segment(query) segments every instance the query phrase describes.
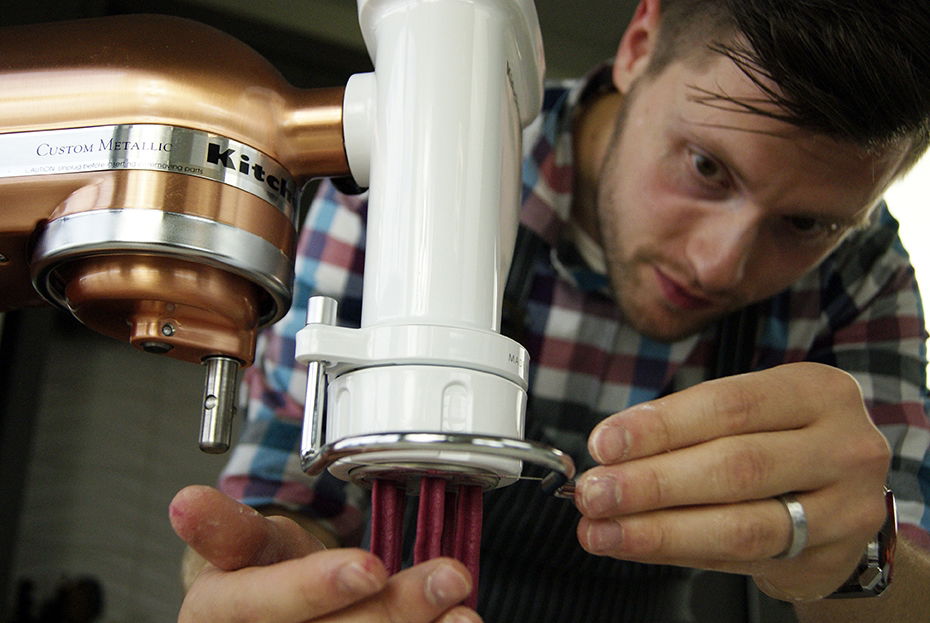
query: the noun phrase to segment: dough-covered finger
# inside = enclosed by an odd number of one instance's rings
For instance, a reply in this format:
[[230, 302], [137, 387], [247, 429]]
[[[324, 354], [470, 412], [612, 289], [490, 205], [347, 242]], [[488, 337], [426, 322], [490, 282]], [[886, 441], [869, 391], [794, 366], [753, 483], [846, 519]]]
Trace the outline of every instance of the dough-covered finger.
[[180, 491], [169, 505], [169, 515], [172, 526], [179, 537], [211, 564], [222, 570], [233, 570], [249, 566], [264, 565], [304, 556], [322, 549], [320, 542], [295, 523], [284, 518], [266, 518], [255, 510], [210, 487], [202, 486], [190, 486]]

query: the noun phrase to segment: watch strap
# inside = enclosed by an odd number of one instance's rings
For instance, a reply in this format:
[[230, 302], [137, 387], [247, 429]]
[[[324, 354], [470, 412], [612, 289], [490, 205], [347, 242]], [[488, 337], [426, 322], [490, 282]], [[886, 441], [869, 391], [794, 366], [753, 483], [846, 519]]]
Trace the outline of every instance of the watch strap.
[[888, 586], [892, 579], [897, 531], [897, 517], [895, 499], [891, 489], [885, 486], [886, 519], [881, 529], [874, 539], [869, 542], [862, 558], [848, 580], [827, 598], [858, 598], [879, 596]]

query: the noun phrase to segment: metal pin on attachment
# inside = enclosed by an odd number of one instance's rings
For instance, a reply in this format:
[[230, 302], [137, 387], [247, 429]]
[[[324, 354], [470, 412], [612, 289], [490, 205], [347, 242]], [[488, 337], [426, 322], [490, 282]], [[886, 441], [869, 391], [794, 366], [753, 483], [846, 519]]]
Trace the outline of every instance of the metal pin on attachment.
[[208, 453], [223, 453], [229, 449], [231, 442], [233, 420], [237, 410], [237, 397], [239, 361], [233, 358], [219, 355], [203, 359], [207, 369], [203, 398], [201, 426], [199, 445], [201, 450]]
[[[325, 435], [324, 430], [326, 384], [324, 366], [323, 362], [317, 361], [311, 361], [308, 365], [307, 389], [301, 440], [301, 456], [315, 453], [323, 444]], [[335, 325], [336, 319], [337, 303], [335, 299], [323, 296], [315, 296], [308, 299], [307, 324], [320, 324]]]

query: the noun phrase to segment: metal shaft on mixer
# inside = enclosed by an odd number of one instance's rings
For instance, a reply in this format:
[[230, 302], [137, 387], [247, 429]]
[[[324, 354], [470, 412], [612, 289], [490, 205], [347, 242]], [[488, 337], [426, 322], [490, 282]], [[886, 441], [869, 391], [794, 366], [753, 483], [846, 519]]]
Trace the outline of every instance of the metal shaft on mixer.
[[204, 359], [207, 370], [203, 397], [201, 425], [199, 445], [202, 451], [210, 453], [222, 453], [230, 449], [233, 420], [237, 410], [237, 397], [239, 360], [224, 356], [215, 356]]

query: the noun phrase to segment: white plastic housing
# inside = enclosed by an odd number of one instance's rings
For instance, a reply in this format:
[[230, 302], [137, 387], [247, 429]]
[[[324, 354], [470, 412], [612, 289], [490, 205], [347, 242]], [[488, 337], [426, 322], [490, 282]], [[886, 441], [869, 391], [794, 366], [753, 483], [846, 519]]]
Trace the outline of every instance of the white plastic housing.
[[[329, 396], [332, 407], [328, 410], [327, 433], [333, 440], [380, 431], [400, 432], [429, 431], [452, 433], [477, 431], [497, 437], [522, 438], [526, 394], [517, 385], [496, 375], [453, 367], [413, 365], [367, 368], [339, 376], [329, 384]], [[501, 479], [496, 486], [508, 485], [520, 476], [521, 461], [460, 452], [416, 450], [404, 452], [395, 451], [364, 454], [357, 462], [351, 459], [338, 462], [329, 470], [338, 477], [349, 480], [349, 473], [356, 464], [388, 463], [398, 465], [433, 463], [439, 465], [454, 465], [472, 470], [494, 474]]]
[[[329, 377], [326, 442], [369, 433], [414, 431], [474, 433], [522, 439], [526, 394], [526, 352], [518, 343], [499, 335], [502, 296], [518, 226], [522, 129], [537, 115], [541, 105], [543, 68], [541, 40], [533, 0], [358, 0], [359, 22], [376, 71], [353, 78], [347, 87], [344, 123], [347, 153], [354, 177], [370, 186], [361, 330], [310, 324], [297, 335], [298, 361], [328, 361]], [[459, 452], [422, 451], [364, 454], [364, 463], [426, 463], [495, 473], [506, 485], [520, 474], [521, 461]], [[354, 459], [344, 459], [329, 468], [336, 475], [347, 479]]]
[[360, 0], [358, 4], [361, 30], [375, 68], [375, 105], [370, 167], [370, 190], [362, 326], [381, 324], [443, 324], [498, 330], [503, 287], [517, 230], [521, 163], [521, 130], [539, 111], [542, 88], [541, 42], [533, 3], [528, 0]]

